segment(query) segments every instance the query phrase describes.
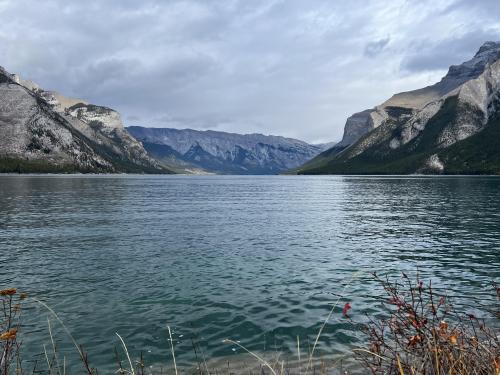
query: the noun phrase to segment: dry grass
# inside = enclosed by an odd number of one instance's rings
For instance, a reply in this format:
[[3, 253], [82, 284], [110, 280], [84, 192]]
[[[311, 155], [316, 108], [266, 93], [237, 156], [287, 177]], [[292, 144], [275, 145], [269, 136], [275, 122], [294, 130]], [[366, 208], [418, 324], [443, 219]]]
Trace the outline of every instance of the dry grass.
[[[301, 356], [301, 345], [298, 337], [296, 358], [292, 361], [284, 359], [279, 352], [270, 357], [250, 351], [237, 342], [229, 339], [224, 342], [242, 348], [253, 362], [242, 367], [211, 369], [204, 356], [199, 357], [200, 349], [193, 343], [197, 363], [190, 372], [176, 367], [174, 342], [169, 327], [164, 328], [169, 332], [172, 361], [167, 372], [161, 370], [161, 374], [171, 374], [190, 373], [199, 375], [222, 374], [263, 374], [282, 375], [343, 374], [448, 375], [488, 374], [500, 375], [500, 348], [498, 323], [500, 319], [498, 303], [494, 308], [475, 306], [490, 317], [489, 323], [497, 328], [489, 328], [486, 321], [473, 315], [458, 311], [446, 297], [436, 294], [430, 282], [426, 283], [417, 277], [414, 281], [404, 274], [396, 280], [374, 276], [385, 292], [384, 296], [378, 298], [385, 312], [384, 316], [368, 317], [368, 323], [358, 323], [349, 317], [350, 304], [346, 303], [339, 318], [349, 322], [366, 334], [366, 346], [352, 349], [351, 360], [357, 360], [357, 370], [350, 372], [343, 368], [341, 359], [334, 362], [316, 358], [315, 349], [323, 334], [323, 328], [331, 320], [348, 285], [335, 303], [315, 338], [314, 344], [305, 356]], [[45, 374], [52, 375], [67, 375], [66, 357], [61, 358], [53, 338], [51, 320], [47, 321], [51, 345], [43, 346], [44, 360], [35, 360], [31, 369], [23, 369], [21, 335], [22, 337], [21, 306], [27, 296], [14, 289], [0, 290], [1, 313], [0, 326], [0, 375], [18, 374], [23, 375]], [[117, 368], [116, 373], [124, 375], [144, 375], [148, 372], [141, 353], [136, 361], [130, 355], [124, 339], [117, 333], [121, 346], [121, 350], [115, 349]], [[79, 346], [57, 314], [48, 305], [34, 298], [29, 299], [44, 307], [61, 326], [73, 342], [81, 362], [82, 372], [88, 375], [98, 375], [98, 370], [90, 366], [89, 358], [83, 348]], [[500, 288], [493, 287], [497, 296], [500, 303]]]

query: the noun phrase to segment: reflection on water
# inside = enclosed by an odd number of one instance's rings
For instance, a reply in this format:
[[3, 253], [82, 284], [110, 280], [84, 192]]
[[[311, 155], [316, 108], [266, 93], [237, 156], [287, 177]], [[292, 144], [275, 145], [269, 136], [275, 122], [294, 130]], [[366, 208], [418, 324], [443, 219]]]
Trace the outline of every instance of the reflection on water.
[[[196, 177], [172, 176], [1, 176], [0, 181], [0, 285], [15, 286], [33, 293], [55, 308], [80, 342], [88, 348], [93, 364], [108, 370], [114, 365], [113, 346], [117, 343], [115, 331], [126, 338], [130, 351], [138, 355], [140, 349], [149, 363], [168, 362], [167, 324], [173, 327], [179, 364], [186, 365], [193, 360], [192, 339], [200, 343], [206, 356], [240, 356], [241, 350], [222, 344], [223, 338], [232, 338], [257, 351], [292, 350], [298, 334], [305, 343], [315, 333], [344, 284], [358, 271], [347, 291], [345, 299], [351, 301], [353, 314], [378, 312], [378, 307], [371, 297], [376, 289], [369, 276], [371, 272], [419, 271], [438, 285], [445, 286], [465, 304], [464, 297], [490, 299], [489, 283], [500, 276], [500, 178], [488, 177], [309, 177], [269, 176], [262, 177], [222, 176]], [[351, 327], [335, 318], [327, 327], [320, 349], [342, 353], [356, 339]], [[25, 312], [28, 329], [27, 350], [37, 354], [47, 342], [46, 316], [33, 308]], [[62, 347], [67, 347], [67, 340], [59, 329], [57, 336]], [[75, 355], [69, 348], [64, 354]]]

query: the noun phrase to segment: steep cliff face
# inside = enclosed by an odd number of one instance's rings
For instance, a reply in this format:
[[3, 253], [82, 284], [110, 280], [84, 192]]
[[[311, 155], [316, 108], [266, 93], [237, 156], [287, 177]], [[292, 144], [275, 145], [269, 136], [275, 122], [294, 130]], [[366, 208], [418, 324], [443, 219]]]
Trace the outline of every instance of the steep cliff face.
[[117, 129], [124, 129], [120, 114], [108, 107], [97, 106], [79, 102], [80, 103], [75, 103], [68, 107], [63, 108], [65, 113], [84, 122], [102, 130], [108, 134]]
[[[486, 42], [479, 50], [472, 59], [459, 65], [451, 66], [446, 76], [439, 82], [433, 85], [420, 89], [396, 94], [382, 104], [374, 108], [357, 113], [347, 119], [344, 129], [344, 135], [342, 140], [337, 146], [346, 147], [354, 143], [364, 135], [381, 125], [385, 121], [392, 115], [390, 112], [395, 108], [401, 108], [411, 110], [417, 112], [423, 109], [430, 103], [434, 103], [443, 98], [465, 83], [478, 77], [483, 74], [488, 64], [495, 62], [500, 58], [500, 52], [499, 43], [491, 42]], [[429, 108], [421, 116], [429, 116], [433, 109]], [[425, 118], [421, 119], [425, 122]]]
[[347, 119], [344, 129], [344, 134], [342, 140], [335, 146], [339, 147], [346, 147], [352, 144], [358, 140], [361, 136], [369, 132], [374, 128], [374, 124], [370, 116], [373, 110], [367, 110], [354, 114]]
[[[142, 145], [125, 131], [117, 113], [107, 108], [90, 105], [77, 99], [67, 98], [57, 93], [45, 91], [33, 82], [22, 80], [19, 76], [10, 74], [1, 67], [0, 72], [0, 172], [131, 172], [168, 173], [167, 169], [148, 156]], [[79, 117], [75, 112], [75, 107], [85, 108], [85, 113]]]
[[[494, 173], [488, 159], [484, 164], [489, 166], [483, 171], [477, 163], [472, 168], [466, 161], [460, 162], [457, 154], [451, 164], [445, 155], [449, 155], [445, 150], [451, 147], [458, 148], [461, 141], [467, 140], [493, 124], [499, 111], [498, 101], [500, 85], [500, 43], [488, 42], [483, 45], [472, 59], [460, 65], [450, 67], [447, 75], [437, 84], [419, 90], [398, 94], [374, 109], [362, 112], [363, 118], [361, 127], [351, 120], [347, 122], [342, 149], [334, 153], [330, 150], [320, 156], [303, 167], [300, 173], [487, 173]], [[367, 130], [363, 135], [358, 130]], [[473, 147], [469, 141], [468, 148]], [[356, 134], [349, 138], [348, 134]], [[451, 170], [448, 165], [454, 166]]]
[[256, 134], [244, 135], [212, 131], [199, 131], [188, 129], [182, 130], [135, 127], [131, 127], [127, 130], [138, 139], [142, 141], [146, 148], [152, 155], [161, 160], [168, 158], [186, 163], [193, 168], [215, 173], [255, 174], [275, 174], [298, 166], [315, 156], [325, 149], [323, 145], [311, 145], [298, 140], [281, 137]]

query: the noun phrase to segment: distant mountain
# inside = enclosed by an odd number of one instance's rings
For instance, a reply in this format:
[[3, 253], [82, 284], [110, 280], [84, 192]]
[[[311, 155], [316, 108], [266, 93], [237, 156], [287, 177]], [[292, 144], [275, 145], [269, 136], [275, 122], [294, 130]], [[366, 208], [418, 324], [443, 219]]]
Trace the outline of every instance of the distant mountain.
[[438, 83], [418, 90], [396, 94], [380, 106], [354, 114], [347, 119], [342, 141], [296, 170], [299, 174], [400, 174], [419, 173], [442, 174], [500, 174], [500, 42], [486, 42], [472, 59], [460, 65], [450, 67], [446, 76]]
[[142, 142], [146, 150], [154, 157], [172, 169], [179, 172], [185, 171], [193, 173], [200, 173], [207, 172], [225, 174], [277, 174], [281, 172], [301, 165], [332, 145], [312, 145], [299, 140], [275, 136], [267, 136], [259, 134], [249, 134], [245, 135], [213, 131], [200, 131], [188, 129], [148, 128], [134, 126], [126, 128], [133, 136]]
[[82, 100], [67, 98], [55, 92], [43, 90], [36, 84], [9, 73], [0, 67], [0, 172], [49, 172], [134, 173], [171, 173], [168, 169], [149, 156], [143, 146], [124, 129], [120, 116], [116, 111], [105, 107], [89, 104]]

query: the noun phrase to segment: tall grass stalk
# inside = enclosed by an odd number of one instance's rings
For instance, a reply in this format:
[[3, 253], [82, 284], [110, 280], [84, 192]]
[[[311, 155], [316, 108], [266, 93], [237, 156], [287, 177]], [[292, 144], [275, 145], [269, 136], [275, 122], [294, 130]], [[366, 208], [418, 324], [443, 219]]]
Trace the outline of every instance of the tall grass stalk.
[[222, 341], [225, 343], [230, 343], [239, 347], [251, 355], [255, 358], [263, 365], [269, 369], [273, 375], [277, 375], [275, 371], [271, 365], [261, 357], [255, 353], [249, 350], [237, 342], [229, 339], [226, 339]]
[[58, 357], [55, 343], [52, 332], [50, 321], [49, 317], [47, 317], [47, 321], [49, 334], [52, 345], [53, 355], [56, 363], [57, 369], [58, 374], [61, 375], [60, 367]]
[[167, 326], [170, 339], [171, 346], [171, 350], [173, 361], [175, 374], [178, 375], [176, 362], [174, 348], [173, 338], [172, 337], [171, 330], [170, 326]]
[[130, 374], [135, 375], [134, 367], [133, 367], [131, 359], [126, 345], [122, 337], [117, 333], [114, 333], [117, 335], [121, 342], [128, 360], [130, 368]]

